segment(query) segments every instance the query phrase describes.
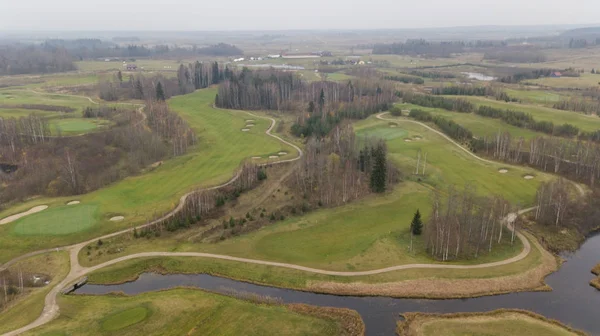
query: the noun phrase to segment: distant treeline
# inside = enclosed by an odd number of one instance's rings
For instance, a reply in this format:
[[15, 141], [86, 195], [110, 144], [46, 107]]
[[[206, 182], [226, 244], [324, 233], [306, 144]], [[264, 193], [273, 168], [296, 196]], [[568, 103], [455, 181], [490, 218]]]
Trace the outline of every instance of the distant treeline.
[[532, 71], [520, 72], [512, 75], [506, 76], [499, 78], [499, 81], [505, 83], [517, 83], [524, 80], [529, 80], [536, 79], [544, 77], [549, 77], [555, 72], [561, 72], [561, 76], [570, 77], [578, 77], [580, 76], [579, 72], [578, 72], [573, 69], [560, 70], [552, 69], [537, 69]]
[[414, 70], [409, 73], [412, 75], [426, 78], [437, 79], [448, 79], [457, 78], [456, 74], [440, 72]]
[[482, 97], [490, 96], [494, 97], [498, 100], [509, 102], [517, 102], [519, 99], [511, 98], [506, 92], [495, 89], [491, 86], [481, 87], [468, 86], [446, 86], [434, 88], [432, 89], [431, 93], [435, 95], [448, 95], [471, 96], [484, 96]]
[[441, 57], [450, 57], [452, 54], [464, 52], [465, 44], [464, 42], [433, 42], [422, 39], [415, 39], [402, 42], [387, 44], [377, 44], [373, 45], [372, 54], [386, 54], [409, 55], [415, 56], [422, 55]]
[[383, 78], [387, 80], [390, 80], [404, 83], [409, 84], [409, 83], [416, 84], [424, 84], [424, 80], [423, 79], [419, 77], [409, 76], [401, 76], [395, 75], [393, 76], [384, 76]]
[[175, 46], [163, 45], [158, 45], [151, 47], [135, 44], [124, 46], [95, 39], [58, 40], [46, 40], [43, 46], [49, 48], [61, 48], [67, 50], [70, 55], [76, 59], [112, 58], [110, 57], [121, 58], [154, 57], [195, 57], [201, 55], [219, 57], [244, 55], [242, 50], [233, 45], [222, 43], [202, 47], [194, 46], [190, 48], [184, 48]]
[[577, 136], [580, 132], [579, 128], [570, 124], [566, 124], [555, 126], [551, 121], [536, 121], [531, 114], [524, 113], [524, 112], [498, 109], [487, 106], [481, 106], [474, 112], [477, 114], [486, 117], [501, 119], [508, 124], [518, 127], [529, 129], [551, 135], [567, 137]]
[[582, 112], [586, 114], [600, 114], [600, 102], [592, 102], [581, 99], [572, 98], [568, 100], [562, 100], [554, 104], [553, 108], [562, 110]]
[[489, 60], [495, 60], [503, 62], [514, 63], [536, 63], [545, 62], [547, 59], [546, 55], [542, 52], [538, 50], [531, 50], [529, 49], [523, 50], [511, 48], [512, 49], [507, 49], [493, 50], [489, 51], [484, 54], [484, 59]]
[[76, 69], [71, 55], [67, 52], [65, 48], [45, 46], [35, 46], [9, 45], [7, 46], [0, 46], [0, 75], [32, 74], [41, 73], [51, 73], [71, 71]]
[[344, 118], [359, 119], [365, 118], [374, 113], [387, 110], [395, 99], [392, 83], [381, 83], [376, 80], [361, 78], [343, 83], [322, 81], [316, 82], [307, 82], [292, 73], [280, 71], [268, 70], [251, 71], [246, 69], [228, 74], [219, 87], [219, 92], [215, 100], [216, 105], [223, 108], [254, 110], [273, 110], [295, 112], [299, 115], [296, 122], [291, 131], [298, 136], [325, 135]]

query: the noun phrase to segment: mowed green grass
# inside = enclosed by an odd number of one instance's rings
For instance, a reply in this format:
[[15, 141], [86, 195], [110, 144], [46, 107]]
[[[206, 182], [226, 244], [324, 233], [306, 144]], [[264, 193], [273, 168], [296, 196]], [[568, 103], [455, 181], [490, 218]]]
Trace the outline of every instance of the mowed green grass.
[[569, 77], [553, 78], [549, 77], [525, 81], [528, 83], [546, 86], [554, 88], [562, 88], [575, 89], [573, 88], [584, 89], [594, 87], [596, 88], [600, 86], [600, 75], [588, 73], [584, 73], [579, 77]]
[[96, 205], [90, 205], [78, 204], [74, 205], [55, 206], [34, 214], [23, 217], [15, 222], [13, 232], [16, 235], [64, 235], [87, 230], [95, 224], [98, 216]]
[[[259, 305], [225, 296], [192, 289], [175, 289], [167, 291], [153, 292], [130, 297], [112, 296], [82, 296], [74, 295], [58, 297], [61, 313], [59, 317], [51, 322], [24, 335], [120, 335], [124, 336], [141, 335], [171, 335], [175, 336], [188, 335], [200, 336], [209, 335], [235, 336], [240, 335], [303, 335], [337, 335], [341, 332], [338, 323], [332, 320], [304, 315], [294, 312], [283, 306]], [[146, 314], [141, 321], [144, 312]]]
[[49, 123], [52, 134], [58, 134], [67, 135], [80, 134], [89, 132], [108, 127], [110, 125], [110, 121], [102, 119], [90, 119], [86, 118], [84, 119], [72, 118], [57, 118], [53, 119], [49, 119]]
[[[540, 106], [530, 105], [515, 103], [508, 103], [486, 98], [467, 96], [459, 96], [476, 104], [477, 106], [484, 105], [502, 109], [507, 109], [529, 113], [538, 121], [548, 121], [552, 122], [556, 125], [561, 125], [567, 123], [574, 125], [584, 131], [595, 131], [600, 129], [600, 118], [596, 116], [586, 115], [572, 111], [566, 111]], [[453, 96], [449, 98], [457, 98], [457, 96]]]
[[562, 327], [524, 314], [514, 313], [507, 313], [497, 316], [482, 316], [447, 318], [433, 318], [421, 324], [419, 332], [415, 335], [424, 336], [451, 336], [474, 335], [497, 336], [528, 336], [533, 335], [556, 336], [571, 336], [579, 334], [570, 331]]
[[511, 98], [516, 98], [526, 103], [540, 104], [544, 104], [551, 105], [563, 99], [567, 99], [570, 97], [554, 92], [545, 90], [515, 89], [504, 89], [503, 91], [507, 93]]
[[[97, 206], [98, 211], [91, 227], [83, 232], [50, 236], [46, 233], [36, 237], [32, 236], [15, 237], [14, 230], [15, 223], [0, 226], [0, 263], [28, 251], [77, 242], [147, 221], [167, 212], [176, 206], [181, 195], [196, 188], [220, 184], [230, 179], [235, 171], [245, 159], [255, 156], [264, 156], [282, 151], [289, 153], [281, 158], [291, 158], [298, 154], [292, 148], [264, 134], [271, 121], [251, 116], [242, 111], [230, 111], [214, 109], [212, 105], [217, 90], [207, 89], [183, 96], [177, 97], [169, 101], [170, 106], [187, 121], [195, 131], [198, 138], [198, 144], [189, 150], [187, 154], [164, 162], [161, 166], [147, 173], [138, 176], [130, 177], [104, 188], [80, 197], [82, 204]], [[66, 202], [67, 198], [43, 198], [20, 204], [0, 212], [0, 218], [26, 210], [36, 205], [45, 204], [50, 205], [50, 209], [40, 213], [40, 223], [51, 209]], [[248, 119], [255, 119], [254, 125], [249, 132], [241, 132]], [[121, 222], [111, 222], [107, 220], [116, 214], [125, 216], [125, 220]]]
[[[414, 109], [428, 111], [434, 115], [438, 115], [455, 122], [471, 131], [475, 137], [481, 138], [490, 137], [494, 137], [500, 132], [507, 132], [516, 137], [522, 137], [526, 139], [529, 139], [544, 135], [541, 133], [507, 124], [500, 119], [486, 118], [473, 113], [461, 113], [444, 110], [445, 109], [424, 107], [411, 104], [399, 104], [399, 108], [410, 110]], [[387, 115], [387, 119], [391, 117], [391, 115]]]
[[[40, 104], [49, 105], [65, 106], [74, 108], [78, 111], [72, 113], [74, 116], [81, 117], [81, 111], [86, 107], [92, 105], [88, 99], [83, 97], [67, 96], [59, 94], [47, 93], [39, 93], [30, 91], [26, 89], [0, 89], [0, 105]], [[53, 112], [58, 115], [61, 113]]]
[[151, 312], [146, 306], [140, 306], [117, 312], [113, 314], [108, 316], [102, 320], [102, 329], [106, 331], [114, 331], [123, 329], [130, 326], [141, 322], [149, 316]]

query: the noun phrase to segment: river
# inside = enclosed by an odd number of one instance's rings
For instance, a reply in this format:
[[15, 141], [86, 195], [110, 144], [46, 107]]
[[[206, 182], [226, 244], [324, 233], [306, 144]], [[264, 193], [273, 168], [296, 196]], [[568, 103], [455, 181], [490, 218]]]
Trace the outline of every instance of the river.
[[396, 323], [400, 318], [399, 314], [406, 312], [450, 313], [459, 312], [475, 312], [488, 311], [503, 308], [523, 309], [532, 311], [588, 332], [593, 335], [600, 335], [600, 316], [597, 310], [600, 306], [600, 292], [588, 284], [594, 276], [590, 271], [600, 260], [600, 234], [589, 238], [577, 252], [562, 256], [567, 260], [558, 271], [548, 276], [545, 281], [554, 289], [550, 292], [527, 292], [468, 299], [434, 300], [400, 299], [381, 297], [360, 297], [327, 295], [256, 285], [204, 274], [185, 275], [181, 274], [163, 275], [144, 273], [135, 281], [117, 285], [86, 285], [75, 291], [79, 294], [106, 294], [117, 290], [131, 295], [179, 286], [191, 286], [217, 292], [221, 291], [225, 288], [282, 298], [285, 303], [303, 303], [312, 305], [349, 308], [358, 311], [365, 322], [367, 335], [394, 335]]

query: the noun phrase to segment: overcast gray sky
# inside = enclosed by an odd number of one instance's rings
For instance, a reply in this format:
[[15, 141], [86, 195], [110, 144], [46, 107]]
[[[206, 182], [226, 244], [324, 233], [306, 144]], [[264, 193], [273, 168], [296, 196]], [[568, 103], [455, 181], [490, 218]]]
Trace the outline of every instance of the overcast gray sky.
[[227, 30], [338, 29], [413, 28], [484, 25], [588, 24], [600, 22], [600, 0], [400, 0], [212, 0], [15, 0], [0, 0], [0, 30]]

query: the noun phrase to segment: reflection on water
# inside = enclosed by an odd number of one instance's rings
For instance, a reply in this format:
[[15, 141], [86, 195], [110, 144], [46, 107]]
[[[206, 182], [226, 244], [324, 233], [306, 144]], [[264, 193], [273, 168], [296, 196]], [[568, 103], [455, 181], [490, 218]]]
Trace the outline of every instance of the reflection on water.
[[474, 79], [482, 81], [491, 81], [496, 79], [496, 77], [488, 76], [481, 73], [467, 72], [462, 72], [462, 74], [466, 74], [469, 79]]
[[546, 281], [554, 290], [550, 292], [528, 292], [469, 299], [441, 300], [398, 299], [382, 297], [355, 297], [318, 294], [251, 284], [203, 274], [189, 275], [176, 274], [172, 275], [161, 275], [148, 273], [142, 274], [138, 280], [125, 284], [105, 286], [99, 285], [86, 285], [75, 292], [82, 294], [104, 294], [114, 291], [121, 291], [131, 295], [179, 286], [191, 286], [218, 292], [225, 288], [282, 298], [287, 303], [302, 303], [321, 306], [340, 307], [353, 309], [359, 312], [365, 322], [368, 335], [394, 335], [396, 322], [400, 313], [413, 312], [447, 313], [488, 311], [503, 308], [523, 309], [533, 311], [549, 318], [556, 319], [575, 328], [584, 330], [594, 335], [600, 335], [600, 319], [597, 310], [600, 306], [600, 292], [588, 285], [593, 276], [590, 271], [600, 260], [600, 234], [589, 238], [576, 253], [566, 256], [567, 261], [559, 271], [547, 277]]

